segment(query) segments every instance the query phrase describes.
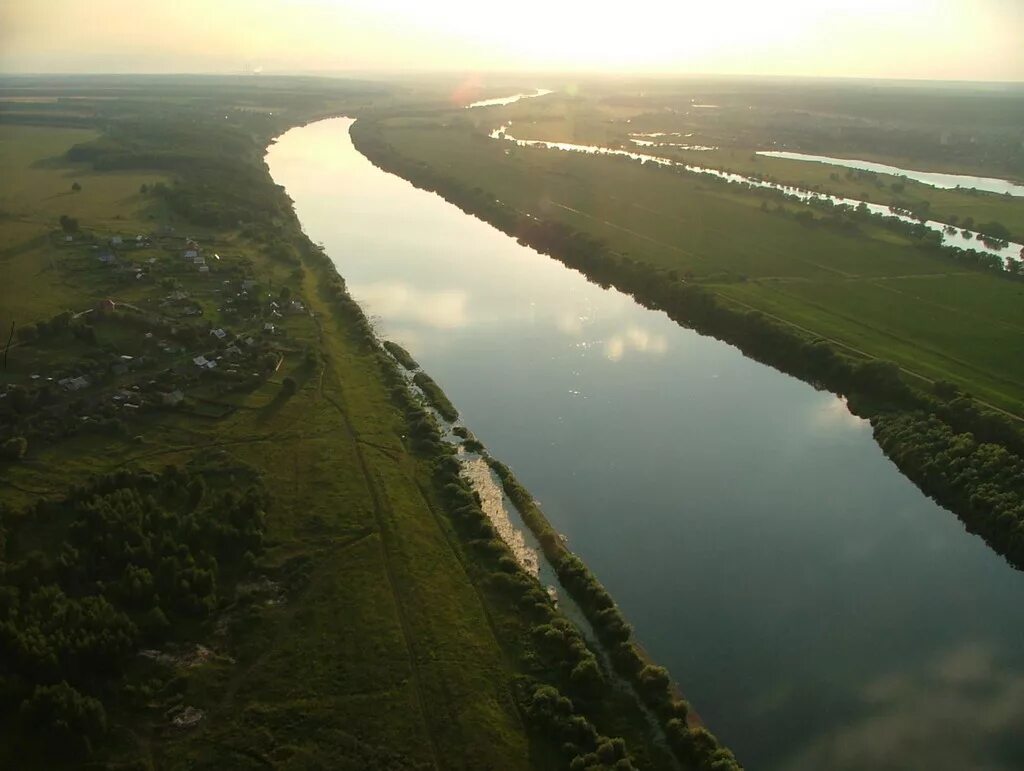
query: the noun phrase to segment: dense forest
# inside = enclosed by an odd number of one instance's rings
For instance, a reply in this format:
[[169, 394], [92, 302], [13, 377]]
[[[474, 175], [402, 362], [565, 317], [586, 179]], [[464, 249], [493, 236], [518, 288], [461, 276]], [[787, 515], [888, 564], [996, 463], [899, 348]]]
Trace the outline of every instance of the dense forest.
[[18, 721], [24, 736], [43, 752], [83, 758], [108, 727], [104, 704], [128, 705], [148, 694], [125, 676], [132, 659], [142, 647], [189, 641], [225, 598], [223, 589], [252, 569], [261, 550], [267, 496], [249, 470], [198, 469], [169, 466], [160, 474], [127, 471], [97, 478], [58, 501], [42, 501], [26, 511], [2, 511], [0, 547], [0, 708], [6, 721]]

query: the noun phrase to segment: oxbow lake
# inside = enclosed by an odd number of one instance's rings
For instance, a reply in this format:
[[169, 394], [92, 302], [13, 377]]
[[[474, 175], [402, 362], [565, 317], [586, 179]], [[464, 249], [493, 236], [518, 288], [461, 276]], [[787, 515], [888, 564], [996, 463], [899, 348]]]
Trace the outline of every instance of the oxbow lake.
[[267, 153], [272, 175], [287, 191], [310, 238], [323, 244], [381, 334], [404, 345], [458, 405], [464, 421], [537, 497], [552, 522], [610, 590], [653, 658], [666, 666], [704, 719], [750, 769], [1024, 769], [1024, 574], [1014, 570], [899, 474], [874, 443], [868, 424], [850, 415], [841, 400], [744, 357], [734, 348], [686, 329], [614, 290], [606, 290], [425, 191], [373, 167], [349, 142], [349, 119], [329, 119], [287, 132]]
[[[884, 205], [816, 192], [785, 184], [767, 181], [717, 169], [693, 165], [646, 153], [600, 146], [515, 138], [510, 132], [512, 124], [506, 123], [493, 130], [489, 135], [492, 139], [507, 140], [519, 146], [588, 154], [625, 157], [634, 161], [684, 169], [688, 172], [716, 177], [728, 183], [778, 191], [789, 197], [804, 201], [816, 200], [854, 209], [862, 205], [872, 214], [896, 219], [911, 224], [922, 224], [941, 235], [943, 245], [1002, 257], [1004, 268], [1008, 259], [1015, 259], [1024, 254], [1024, 245], [1013, 242], [996, 244], [983, 241], [977, 231], [955, 228], [943, 222], [932, 220], [918, 220], [906, 214], [895, 212]], [[680, 145], [683, 149], [700, 150], [713, 150], [718, 148], [698, 145]], [[630, 139], [639, 146], [653, 146], [641, 140]]]
[[1024, 186], [1004, 179], [914, 170], [896, 167], [880, 163], [861, 160], [812, 155], [785, 151], [759, 151], [758, 155], [783, 159], [808, 161], [885, 174], [901, 176], [938, 188], [951, 189], [959, 187], [1000, 194], [1008, 194], [1012, 196], [1024, 196]]

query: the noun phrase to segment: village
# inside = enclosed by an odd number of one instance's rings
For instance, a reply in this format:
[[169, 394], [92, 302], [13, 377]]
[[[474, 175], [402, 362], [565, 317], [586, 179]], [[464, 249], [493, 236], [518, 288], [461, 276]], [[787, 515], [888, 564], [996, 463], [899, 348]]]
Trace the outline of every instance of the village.
[[289, 335], [289, 326], [312, 323], [311, 313], [287, 286], [273, 288], [271, 280], [258, 281], [248, 258], [222, 256], [190, 236], [176, 236], [170, 227], [149, 235], [97, 235], [68, 230], [62, 217], [62, 230], [50, 236], [63, 255], [59, 265], [67, 277], [100, 297], [92, 306], [63, 312], [50, 319], [17, 326], [5, 348], [3, 378], [0, 382], [0, 446], [11, 461], [24, 454], [26, 442], [46, 442], [85, 432], [134, 433], [130, 426], [142, 416], [170, 410], [202, 419], [223, 417], [239, 407], [239, 396], [252, 392], [279, 371], [286, 357], [306, 354], [306, 349]]

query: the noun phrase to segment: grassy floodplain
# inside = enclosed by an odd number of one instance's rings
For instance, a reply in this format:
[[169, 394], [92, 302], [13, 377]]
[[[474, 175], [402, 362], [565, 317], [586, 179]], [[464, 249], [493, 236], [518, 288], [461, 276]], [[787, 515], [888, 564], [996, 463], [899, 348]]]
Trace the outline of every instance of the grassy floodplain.
[[[728, 170], [802, 188], [925, 213], [931, 218], [954, 224], [1000, 222], [1015, 236], [1024, 237], [1024, 216], [1019, 198], [977, 191], [940, 189], [892, 175], [856, 171], [832, 165], [755, 155], [757, 151], [782, 150], [879, 162], [901, 168], [1021, 180], [1024, 167], [1016, 132], [1021, 118], [1019, 93], [1011, 89], [987, 94], [945, 92], [937, 99], [925, 89], [905, 91], [896, 87], [862, 88], [854, 84], [833, 84], [831, 88], [800, 84], [750, 89], [740, 84], [673, 84], [661, 90], [647, 82], [610, 88], [598, 83], [570, 87], [573, 97], [552, 96], [510, 105], [502, 110], [501, 119], [511, 121], [516, 138], [589, 144], [637, 150], [711, 168]], [[494, 129], [488, 123], [497, 113], [471, 115], [481, 128]], [[640, 148], [633, 139], [657, 144]]]
[[[473, 124], [443, 117], [433, 126], [397, 118], [381, 123], [381, 138], [403, 155], [437, 169], [468, 188], [481, 187], [519, 211], [562, 223], [602, 239], [617, 255], [696, 282], [728, 301], [765, 312], [873, 357], [891, 360], [924, 379], [949, 381], [1001, 409], [1024, 416], [1024, 283], [969, 269], [926, 253], [906, 237], [866, 222], [856, 236], [810, 227], [773, 210], [761, 211], [763, 198], [702, 177], [644, 166], [622, 159], [519, 147], [490, 139]], [[803, 207], [787, 202], [782, 206], [793, 213]], [[490, 120], [497, 126], [504, 119], [498, 111]]]
[[[0, 115], [5, 192], [0, 226], [4, 319], [19, 331], [5, 368], [3, 426], [16, 459], [2, 462], [5, 580], [3, 660], [0, 670], [4, 691], [0, 764], [31, 768], [80, 767], [85, 761], [134, 768], [560, 768], [577, 753], [593, 767], [677, 767], [633, 696], [611, 688], [586, 647], [537, 583], [520, 572], [457, 477], [432, 421], [385, 355], [328, 259], [302, 235], [289, 203], [261, 163], [264, 147], [279, 132], [317, 117], [435, 96], [428, 88], [406, 97], [378, 85], [311, 81], [96, 78], [81, 81], [72, 127], [59, 97], [68, 88], [43, 80], [4, 84], [11, 93], [58, 95]], [[103, 584], [69, 585], [58, 569], [61, 547], [29, 513], [37, 501], [55, 502], [113, 473], [161, 474], [168, 465], [213, 474], [224, 468], [250, 470], [268, 498], [254, 548], [236, 567], [210, 566], [216, 587], [182, 584], [205, 608], [144, 641], [155, 653], [140, 658], [137, 603]], [[128, 643], [112, 652], [103, 674], [77, 665], [49, 630], [32, 632], [56, 657], [56, 669], [36, 669], [38, 649], [24, 644], [31, 616], [12, 612], [35, 597], [29, 566], [58, 583], [70, 603], [109, 602]], [[114, 542], [97, 570], [127, 558], [136, 579], [149, 547], [130, 554]], [[87, 372], [83, 388], [59, 386], [57, 376]], [[60, 701], [49, 683], [71, 682], [75, 699]], [[537, 637], [538, 624], [556, 627], [559, 644]], [[217, 506], [199, 484], [194, 505]], [[25, 699], [43, 716], [26, 726]], [[160, 400], [173, 387], [182, 396], [173, 405]], [[67, 232], [57, 223], [62, 214], [78, 222]], [[207, 262], [191, 262], [193, 244]]]
[[517, 145], [488, 135], [508, 122], [508, 113], [497, 108], [490, 117], [465, 116], [438, 109], [433, 124], [420, 110], [412, 120], [398, 112], [382, 113], [352, 126], [354, 144], [378, 166], [444, 196], [464, 210], [605, 285], [612, 285], [683, 324], [732, 343], [749, 356], [846, 397], [853, 413], [871, 420], [875, 436], [890, 459], [926, 493], [957, 514], [965, 525], [1018, 568], [1024, 567], [1024, 488], [1020, 471], [1024, 449], [1021, 354], [1024, 284], [1016, 273], [941, 247], [927, 232], [857, 212], [786, 200], [776, 191], [754, 190], [696, 173], [620, 157]]

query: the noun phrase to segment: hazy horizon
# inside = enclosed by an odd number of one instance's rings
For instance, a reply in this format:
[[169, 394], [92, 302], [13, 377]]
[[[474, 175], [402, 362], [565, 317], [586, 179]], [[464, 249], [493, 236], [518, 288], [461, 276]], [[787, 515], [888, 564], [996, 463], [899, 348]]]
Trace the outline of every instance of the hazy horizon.
[[747, 2], [715, 5], [651, 1], [639, 12], [621, 12], [622, 7], [573, 1], [552, 6], [538, 0], [522, 0], [513, 8], [446, 0], [427, 5], [404, 0], [224, 0], [211, 7], [196, 0], [182, 0], [174, 5], [99, 0], [86, 6], [69, 0], [56, 0], [45, 5], [19, 0], [0, 9], [0, 74], [235, 74], [245, 72], [317, 75], [470, 72], [646, 75], [815, 77], [1017, 83], [1024, 81], [1024, 58], [1019, 41], [1024, 25], [1024, 5], [1010, 0], [869, 0], [816, 3], [809, 0], [780, 0], [770, 6]]

